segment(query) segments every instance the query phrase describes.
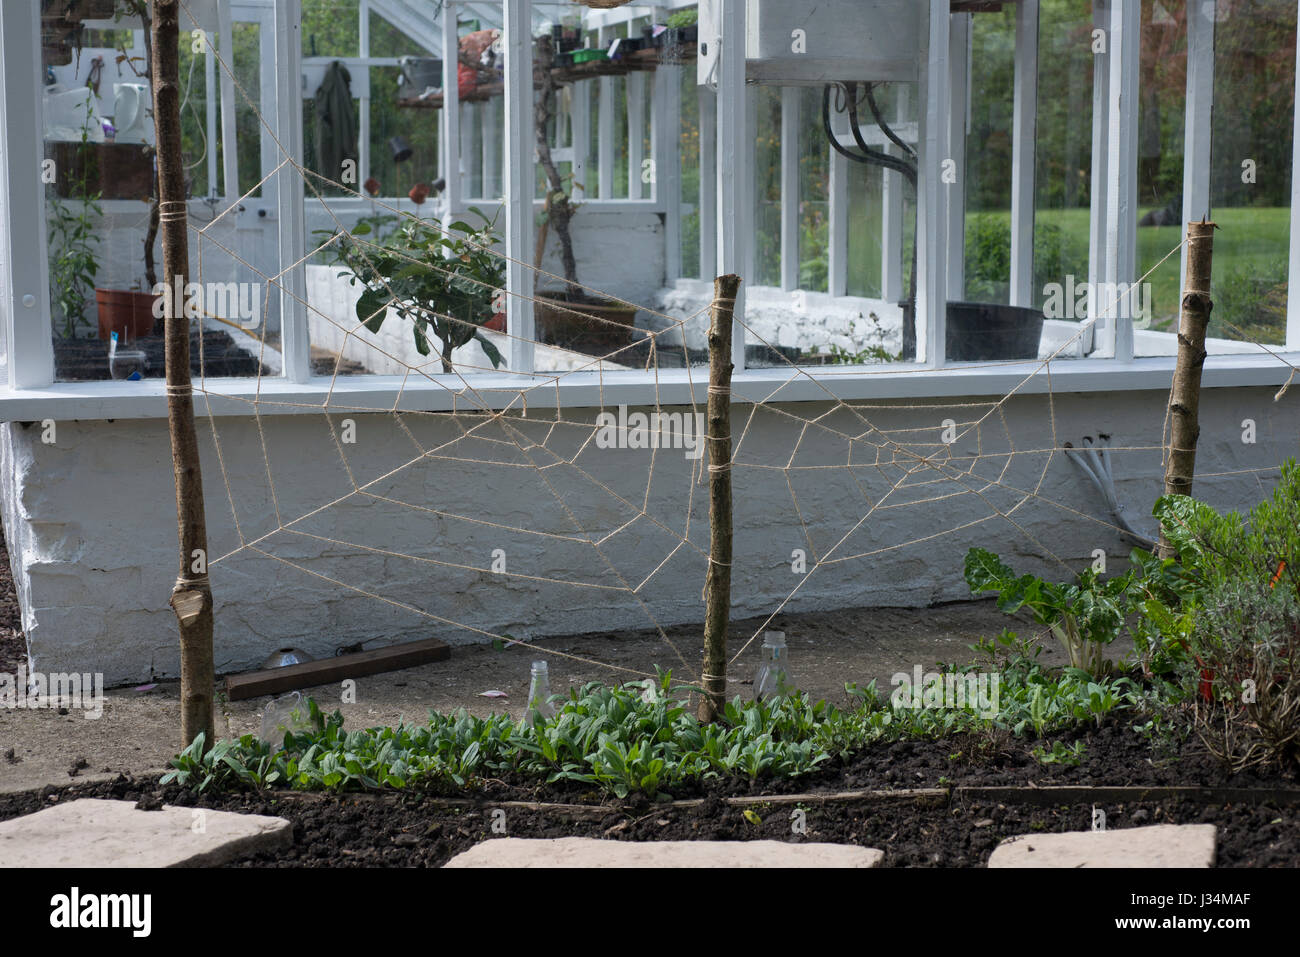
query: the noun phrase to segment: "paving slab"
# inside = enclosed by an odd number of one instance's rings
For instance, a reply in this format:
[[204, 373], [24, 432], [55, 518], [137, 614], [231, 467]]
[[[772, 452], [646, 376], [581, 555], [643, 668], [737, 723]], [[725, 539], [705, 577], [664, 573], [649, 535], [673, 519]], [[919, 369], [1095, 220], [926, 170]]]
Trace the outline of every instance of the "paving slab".
[[1208, 868], [1214, 865], [1216, 846], [1216, 827], [1209, 824], [1181, 825], [1164, 824], [1114, 830], [1021, 835], [1004, 840], [991, 854], [987, 866], [991, 868], [1020, 868], [1033, 867], [1056, 868], [1104, 867], [1117, 868]]
[[251, 852], [283, 848], [292, 844], [292, 824], [284, 818], [164, 805], [159, 811], [136, 810], [135, 802], [88, 798], [75, 800], [0, 823], [0, 867], [81, 867], [96, 868], [216, 866]]
[[513, 868], [563, 868], [586, 867], [644, 868], [763, 868], [772, 867], [819, 868], [868, 868], [878, 866], [884, 855], [879, 849], [826, 843], [797, 844], [774, 841], [655, 841], [639, 842], [570, 837], [555, 839], [498, 838], [486, 840], [454, 857], [443, 866], [451, 868], [506, 867]]

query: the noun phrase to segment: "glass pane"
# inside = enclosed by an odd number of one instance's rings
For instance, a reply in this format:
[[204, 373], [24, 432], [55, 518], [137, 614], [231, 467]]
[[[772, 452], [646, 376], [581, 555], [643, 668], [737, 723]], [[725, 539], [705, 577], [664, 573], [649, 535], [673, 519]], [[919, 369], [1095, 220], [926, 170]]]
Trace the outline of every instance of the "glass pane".
[[612, 198], [629, 198], [628, 164], [629, 160], [628, 139], [628, 101], [626, 76], [615, 76], [610, 79], [614, 107], [613, 114], [613, 173]]
[[[163, 337], [164, 297], [174, 293], [159, 281], [164, 278], [156, 199], [152, 99], [147, 77], [143, 30], [137, 18], [121, 17], [111, 29], [89, 31], [79, 52], [56, 44], [44, 45], [38, 85], [43, 95], [43, 146], [52, 174], [44, 186], [56, 381], [160, 378], [164, 374]], [[189, 285], [179, 291], [178, 305], [192, 317], [192, 371], [197, 378], [273, 374], [276, 365], [259, 363], [266, 290], [263, 277], [279, 269], [258, 259], [258, 244], [236, 235], [247, 219], [228, 207], [223, 161], [227, 153], [241, 156], [237, 171], [248, 184], [259, 180], [259, 137], [248, 127], [255, 108], [245, 101], [236, 110], [237, 143], [224, 143], [220, 99], [220, 67], [213, 49], [194, 50], [193, 38], [185, 31], [178, 48], [183, 158], [189, 182]], [[260, 32], [241, 23], [235, 30], [233, 49], [221, 54], [226, 63], [246, 64], [260, 56]], [[243, 84], [245, 94], [257, 95], [256, 69], [253, 81]]]
[[260, 116], [262, 44], [263, 40], [259, 23], [236, 23], [232, 28], [233, 48], [233, 73], [239, 80], [236, 90], [236, 135], [240, 147], [237, 151], [240, 193], [259, 198], [262, 194], [262, 181], [261, 145], [263, 130]]
[[[405, 197], [417, 183], [431, 184], [438, 179], [439, 110], [401, 105], [398, 95], [402, 69], [393, 67], [372, 67], [368, 70], [370, 90], [369, 162], [364, 179], [374, 179], [381, 197]], [[365, 67], [357, 67], [357, 72], [365, 72]]]
[[[600, 144], [600, 129], [599, 118], [601, 114], [601, 103], [605, 84], [595, 80], [584, 81], [588, 89], [590, 122], [589, 122], [587, 159], [587, 195], [592, 198], [607, 198], [600, 195], [601, 171], [599, 142]], [[590, 38], [588, 43], [595, 43]]]
[[[436, 58], [440, 56], [441, 36], [430, 40], [428, 44], [420, 42], [419, 38], [409, 35], [372, 10], [369, 21], [369, 56], [374, 57], [392, 57], [415, 56], [427, 58]], [[440, 79], [436, 85], [441, 86]]]
[[317, 175], [308, 178], [303, 187], [307, 197], [356, 195], [367, 177], [360, 175], [360, 131], [361, 96], [367, 95], [370, 77], [364, 67], [356, 64], [355, 57], [360, 56], [360, 0], [313, 0], [303, 5], [302, 53], [303, 57], [303, 166]]
[[304, 0], [301, 6], [303, 57], [356, 57], [360, 55], [360, 0]]
[[639, 183], [639, 199], [651, 199], [654, 192], [652, 183], [654, 178], [649, 172], [646, 162], [654, 157], [653, 136], [653, 75], [642, 73], [643, 88], [641, 125], [642, 133], [642, 168], [638, 174], [635, 170], [633, 180]]
[[798, 288], [811, 291], [826, 291], [828, 279], [829, 207], [829, 163], [830, 155], [822, 125], [820, 88], [801, 88], [800, 94], [798, 158], [799, 168], [799, 183]]
[[[1221, 227], [1215, 234], [1212, 285], [1214, 305], [1208, 335], [1217, 339], [1278, 345], [1285, 341], [1293, 135], [1297, 4], [1288, 0], [1258, 0], [1248, 6], [1219, 0], [1216, 4], [1214, 102], [1212, 126], [1211, 217]], [[1228, 351], [1232, 346], [1211, 342], [1211, 351]]]
[[754, 131], [753, 176], [755, 192], [754, 243], [755, 285], [781, 287], [781, 89], [773, 86], [761, 86], [748, 90], [753, 100], [752, 114], [755, 119]]
[[882, 295], [882, 278], [883, 180], [885, 176], [901, 181], [901, 177], [869, 164], [849, 163], [848, 168], [848, 205], [849, 209], [847, 291], [850, 296], [878, 298]]
[[695, 64], [691, 63], [677, 69], [681, 101], [680, 127], [678, 133], [678, 151], [680, 167], [682, 210], [680, 224], [680, 241], [682, 277], [700, 278], [700, 131], [699, 89], [697, 85]]
[[971, 16], [969, 83], [969, 125], [966, 137], [965, 166], [965, 289], [948, 289], [949, 299], [999, 304], [1010, 304], [1012, 131], [1014, 80], [1015, 8], [1008, 6], [998, 13], [983, 13]]
[[[884, 299], [892, 305], [904, 302], [908, 297], [915, 268], [912, 251], [915, 228], [915, 197], [913, 188], [902, 174], [871, 164], [848, 162], [848, 238], [847, 291], [849, 295]], [[876, 85], [873, 94], [884, 118], [898, 137], [915, 149], [917, 133], [916, 84], [891, 83]], [[864, 131], [869, 143], [898, 157], [903, 152], [869, 122]], [[901, 320], [890, 323], [889, 353], [901, 351]]]
[[[1040, 349], [1068, 358], [1079, 354], [1076, 342], [1064, 346], [1080, 333], [1077, 323], [1086, 317], [1060, 305], [1071, 298], [1067, 291], [1088, 281], [1093, 109], [1092, 4], [1087, 0], [1063, 0], [1040, 6], [1035, 187], [1033, 304], [1048, 308]], [[1054, 298], [1056, 307], [1047, 306]]]
[[1135, 354], [1174, 354], [1180, 299], [1180, 254], [1165, 258], [1182, 241], [1184, 149], [1187, 55], [1186, 7], [1145, 0], [1142, 5], [1140, 59], [1139, 132], [1137, 182], [1138, 193], [1137, 278], [1147, 277], [1130, 309], [1135, 321]]

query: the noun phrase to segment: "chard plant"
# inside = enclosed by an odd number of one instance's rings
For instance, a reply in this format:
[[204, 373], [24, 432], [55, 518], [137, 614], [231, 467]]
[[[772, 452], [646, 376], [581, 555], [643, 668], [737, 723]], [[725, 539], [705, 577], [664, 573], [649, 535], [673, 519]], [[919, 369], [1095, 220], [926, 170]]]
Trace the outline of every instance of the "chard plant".
[[1010, 615], [1023, 609], [1040, 624], [1047, 626], [1066, 651], [1071, 666], [1095, 676], [1106, 672], [1108, 665], [1104, 656], [1105, 649], [1123, 630], [1128, 601], [1129, 575], [1103, 580], [1090, 567], [1071, 583], [1056, 583], [1028, 574], [1018, 576], [993, 553], [984, 549], [972, 548], [965, 558], [965, 577], [973, 595], [996, 591], [998, 608]]

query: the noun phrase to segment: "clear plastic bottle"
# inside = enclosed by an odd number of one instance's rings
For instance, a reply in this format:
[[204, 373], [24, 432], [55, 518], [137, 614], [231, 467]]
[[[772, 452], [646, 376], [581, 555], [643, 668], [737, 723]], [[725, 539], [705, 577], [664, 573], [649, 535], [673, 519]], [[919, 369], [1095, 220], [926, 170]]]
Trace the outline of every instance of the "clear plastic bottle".
[[770, 631], [764, 633], [761, 659], [754, 682], [755, 699], [765, 699], [789, 694], [795, 691], [788, 664], [788, 653], [784, 632]]
[[545, 720], [554, 716], [555, 708], [549, 700], [551, 693], [549, 682], [548, 666], [546, 661], [534, 661], [531, 666], [530, 687], [524, 715], [525, 722], [530, 725], [535, 724], [538, 714]]

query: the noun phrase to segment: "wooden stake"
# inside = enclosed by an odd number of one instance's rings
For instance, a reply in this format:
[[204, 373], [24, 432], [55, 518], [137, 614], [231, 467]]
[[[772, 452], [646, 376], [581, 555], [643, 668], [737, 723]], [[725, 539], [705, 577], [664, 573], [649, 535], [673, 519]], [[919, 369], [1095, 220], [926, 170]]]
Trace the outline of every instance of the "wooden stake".
[[[1171, 431], [1166, 467], [1164, 494], [1190, 495], [1192, 491], [1196, 450], [1199, 434], [1199, 405], [1202, 369], [1206, 356], [1205, 339], [1212, 306], [1210, 292], [1214, 222], [1188, 222], [1188, 250], [1185, 288], [1181, 306], [1178, 351], [1169, 404]], [[1161, 558], [1176, 558], [1175, 549], [1167, 540], [1162, 529], [1158, 549]]]
[[707, 401], [708, 429], [708, 461], [710, 484], [710, 553], [705, 587], [706, 611], [704, 638], [703, 686], [705, 690], [698, 712], [699, 721], [711, 722], [724, 711], [726, 698], [726, 643], [729, 620], [733, 530], [732, 513], [730, 414], [730, 394], [733, 366], [731, 359], [734, 305], [741, 280], [736, 274], [716, 277], [709, 335], [710, 371]]
[[170, 601], [177, 616], [180, 632], [181, 672], [181, 747], [186, 747], [202, 732], [209, 747], [214, 741], [213, 701], [214, 695], [213, 626], [212, 596], [207, 574], [206, 528], [200, 465], [194, 417], [190, 371], [189, 321], [185, 314], [183, 291], [188, 279], [187, 197], [181, 139], [178, 0], [153, 0], [151, 71], [157, 144], [158, 192], [164, 265], [165, 299], [165, 357], [168, 418], [177, 504], [180, 570]]

